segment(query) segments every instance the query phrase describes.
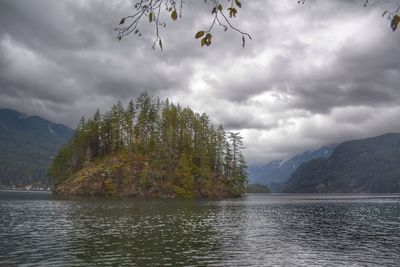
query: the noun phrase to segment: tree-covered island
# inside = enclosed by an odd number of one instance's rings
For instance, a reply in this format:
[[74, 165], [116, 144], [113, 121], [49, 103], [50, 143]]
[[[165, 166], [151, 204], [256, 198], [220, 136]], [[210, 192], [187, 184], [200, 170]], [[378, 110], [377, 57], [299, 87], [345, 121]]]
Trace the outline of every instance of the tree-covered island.
[[206, 113], [200, 115], [189, 108], [185, 108], [152, 96], [144, 92], [136, 99], [129, 102], [126, 108], [119, 102], [103, 115], [98, 111], [89, 120], [81, 119], [73, 137], [59, 152], [49, 170], [56, 194], [91, 196], [161, 197], [231, 197], [244, 195], [247, 178], [246, 163], [242, 154], [243, 144], [242, 137], [237, 133], [225, 131], [221, 124], [217, 129], [211, 123]]

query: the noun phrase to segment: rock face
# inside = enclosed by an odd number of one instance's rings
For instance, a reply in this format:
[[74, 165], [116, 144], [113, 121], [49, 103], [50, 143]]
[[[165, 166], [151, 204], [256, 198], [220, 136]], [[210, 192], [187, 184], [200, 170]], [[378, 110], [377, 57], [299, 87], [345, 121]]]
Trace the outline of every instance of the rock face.
[[230, 192], [227, 184], [217, 181], [212, 186], [206, 187], [205, 185], [195, 184], [193, 194], [189, 196], [180, 194], [179, 188], [174, 181], [166, 181], [161, 178], [157, 180], [157, 171], [151, 169], [149, 162], [143, 158], [127, 156], [122, 154], [117, 154], [106, 158], [96, 163], [91, 164], [78, 172], [57, 187], [55, 193], [59, 195], [82, 196], [134, 197], [154, 198], [194, 197], [199, 198], [203, 197], [220, 198], [237, 197]]
[[390, 133], [383, 135], [366, 139], [347, 141], [337, 146], [330, 157], [326, 159], [322, 158], [313, 160], [302, 164], [293, 174], [287, 183], [284, 192], [358, 192], [381, 193], [389, 193], [400, 192], [400, 133]]
[[54, 123], [37, 116], [30, 116], [11, 109], [0, 109], [0, 185], [9, 186], [13, 185], [18, 186], [32, 185], [41, 186], [48, 186], [47, 174], [47, 170], [51, 163], [53, 158], [57, 153], [61, 146], [67, 142], [72, 136], [73, 130], [63, 125]]

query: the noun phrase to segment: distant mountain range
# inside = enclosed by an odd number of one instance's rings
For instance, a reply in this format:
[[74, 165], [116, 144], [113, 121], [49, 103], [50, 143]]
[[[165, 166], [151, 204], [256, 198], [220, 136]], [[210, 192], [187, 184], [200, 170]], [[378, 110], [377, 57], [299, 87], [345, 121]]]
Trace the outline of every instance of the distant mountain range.
[[11, 109], [0, 109], [0, 186], [22, 186], [27, 185], [46, 186], [49, 184], [47, 180], [47, 170], [52, 160], [62, 145], [66, 143], [72, 136], [73, 130], [64, 125], [54, 123], [37, 116], [30, 116]]
[[301, 164], [308, 161], [318, 158], [323, 157], [329, 157], [334, 149], [336, 145], [325, 145], [318, 149], [312, 150], [307, 151], [299, 155], [294, 156], [288, 160], [277, 160], [269, 162], [261, 166], [249, 166], [249, 183], [252, 184], [258, 183], [259, 184], [267, 185], [272, 192], [280, 192], [283, 188], [285, 183]]
[[[249, 183], [267, 185], [274, 192], [374, 192], [400, 192], [400, 133], [390, 133], [375, 137], [357, 140], [347, 141], [339, 145], [327, 145], [315, 150], [310, 150], [286, 160], [271, 161], [261, 166], [250, 166], [249, 171]], [[30, 116], [11, 109], [0, 109], [0, 187], [33, 185], [34, 186], [48, 186], [47, 169], [62, 145], [66, 143], [72, 136], [73, 130], [64, 125], [54, 123], [37, 116]]]
[[349, 192], [359, 192], [382, 193], [400, 192], [400, 133], [390, 133], [375, 137], [364, 139], [348, 141], [338, 145], [329, 158], [319, 158], [303, 163], [293, 174], [287, 182], [284, 192], [338, 192], [342, 193]]

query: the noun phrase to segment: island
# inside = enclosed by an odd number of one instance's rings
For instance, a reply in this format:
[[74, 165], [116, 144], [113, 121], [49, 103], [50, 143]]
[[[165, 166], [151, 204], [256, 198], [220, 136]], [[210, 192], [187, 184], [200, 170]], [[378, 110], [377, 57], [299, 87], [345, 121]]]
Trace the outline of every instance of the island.
[[163, 101], [145, 92], [134, 100], [129, 101], [126, 108], [119, 102], [103, 115], [98, 111], [89, 119], [82, 118], [71, 140], [60, 149], [49, 170], [55, 194], [63, 195], [121, 197], [164, 197], [168, 198], [179, 197], [191, 198], [196, 197], [238, 197], [245, 193], [247, 177], [247, 166], [242, 153], [244, 147], [243, 140], [239, 133], [225, 131], [222, 124], [215, 128], [207, 114], [198, 114], [188, 107], [183, 107], [179, 104], [175, 105], [168, 100]]
[[251, 183], [253, 184], [248, 184], [246, 188], [246, 193], [271, 193], [270, 189], [265, 185], [257, 183]]

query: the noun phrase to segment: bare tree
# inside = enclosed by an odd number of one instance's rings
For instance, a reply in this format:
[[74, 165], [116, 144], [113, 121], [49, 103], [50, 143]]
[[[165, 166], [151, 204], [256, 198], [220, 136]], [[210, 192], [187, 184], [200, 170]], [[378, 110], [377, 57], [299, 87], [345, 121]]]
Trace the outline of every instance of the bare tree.
[[[119, 25], [114, 29], [117, 33], [117, 39], [120, 40], [126, 36], [132, 34], [141, 36], [140, 23], [145, 20], [154, 25], [155, 31], [155, 39], [152, 46], [154, 50], [158, 46], [162, 51], [163, 47], [162, 39], [160, 33], [160, 29], [166, 27], [166, 22], [160, 20], [161, 13], [167, 13], [171, 20], [175, 22], [178, 18], [182, 18], [183, 10], [186, 0], [139, 0], [134, 6], [134, 10], [133, 14], [123, 17], [120, 21]], [[241, 30], [233, 25], [231, 20], [236, 17], [238, 11], [242, 6], [241, 0], [203, 0], [205, 4], [209, 5], [212, 17], [208, 28], [200, 30], [195, 33], [194, 37], [199, 40], [202, 47], [211, 45], [213, 36], [212, 33], [215, 25], [219, 26], [225, 31], [232, 30], [236, 32], [241, 36], [242, 46], [245, 47], [246, 39], [253, 40], [250, 34]], [[382, 17], [390, 20], [390, 26], [393, 32], [396, 30], [400, 21], [400, 17], [398, 14], [400, 10], [400, 4], [397, 9], [391, 10], [387, 10], [382, 13]], [[297, 4], [305, 4], [307, 0], [297, 0]], [[370, 0], [361, 0], [365, 3], [362, 6], [367, 7]]]
[[[131, 34], [141, 36], [140, 23], [147, 17], [148, 22], [154, 24], [156, 37], [152, 47], [154, 49], [158, 46], [162, 51], [163, 47], [162, 39], [160, 35], [160, 29], [166, 27], [166, 22], [160, 21], [160, 16], [162, 12], [167, 12], [172, 21], [176, 21], [177, 19], [182, 17], [184, 4], [186, 4], [186, 0], [139, 0], [134, 6], [134, 14], [122, 18], [118, 26], [115, 30], [117, 33], [117, 39], [120, 40], [124, 37]], [[246, 38], [250, 40], [252, 39], [250, 34], [241, 30], [233, 25], [231, 19], [235, 17], [242, 6], [241, 0], [226, 0], [223, 5], [220, 0], [204, 0], [205, 4], [209, 5], [212, 17], [209, 28], [200, 30], [195, 33], [194, 37], [199, 40], [202, 47], [211, 45], [213, 36], [212, 31], [215, 25], [222, 27], [224, 31], [228, 31], [230, 29], [240, 34], [243, 48], [245, 46]]]

